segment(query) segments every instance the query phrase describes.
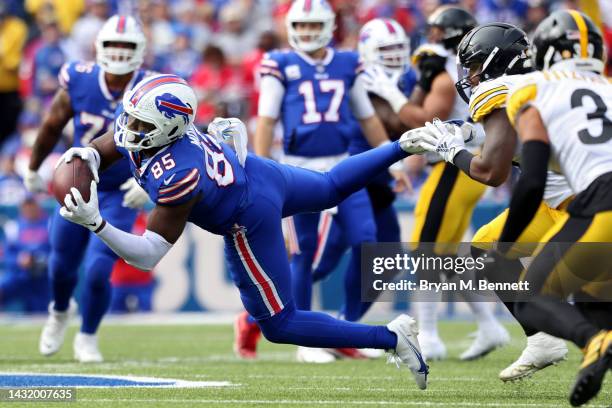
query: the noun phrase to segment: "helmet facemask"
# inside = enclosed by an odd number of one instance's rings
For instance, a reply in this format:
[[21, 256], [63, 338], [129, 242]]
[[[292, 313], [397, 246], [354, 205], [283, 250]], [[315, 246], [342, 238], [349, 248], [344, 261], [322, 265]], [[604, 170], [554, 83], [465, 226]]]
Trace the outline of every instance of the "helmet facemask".
[[122, 75], [133, 71], [141, 65], [142, 61], [135, 61], [137, 44], [135, 43], [114, 41], [104, 41], [102, 44], [102, 48], [98, 50], [98, 62], [103, 68], [105, 72], [117, 75]]
[[119, 116], [116, 121], [116, 138], [120, 145], [127, 150], [135, 152], [162, 145], [154, 142], [159, 140], [162, 133], [161, 129], [157, 128], [155, 124], [139, 118], [124, 111]]

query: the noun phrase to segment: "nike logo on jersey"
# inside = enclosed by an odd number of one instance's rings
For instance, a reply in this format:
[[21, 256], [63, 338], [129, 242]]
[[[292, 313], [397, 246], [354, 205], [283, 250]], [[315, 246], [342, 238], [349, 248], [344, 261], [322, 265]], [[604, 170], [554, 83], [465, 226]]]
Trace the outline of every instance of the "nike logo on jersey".
[[176, 174], [176, 173], [172, 175], [169, 178], [165, 179], [164, 178], [163, 185], [168, 186], [171, 182], [172, 181]]

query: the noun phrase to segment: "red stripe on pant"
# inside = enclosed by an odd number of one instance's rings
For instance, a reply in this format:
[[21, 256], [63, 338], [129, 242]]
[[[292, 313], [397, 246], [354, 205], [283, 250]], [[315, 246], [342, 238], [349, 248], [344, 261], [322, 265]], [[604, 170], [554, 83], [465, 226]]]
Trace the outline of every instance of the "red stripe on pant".
[[276, 298], [273, 290], [268, 281], [264, 277], [261, 270], [260, 271], [249, 250], [244, 233], [240, 232], [235, 235], [238, 248], [238, 250], [250, 272], [261, 286], [264, 292], [266, 298], [269, 304], [272, 308], [275, 314], [280, 312], [282, 308]]

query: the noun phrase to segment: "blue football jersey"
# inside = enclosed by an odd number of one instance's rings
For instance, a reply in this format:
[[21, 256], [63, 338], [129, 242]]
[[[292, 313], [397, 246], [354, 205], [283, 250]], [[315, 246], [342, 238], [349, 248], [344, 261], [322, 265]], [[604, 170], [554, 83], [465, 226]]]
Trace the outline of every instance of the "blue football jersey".
[[[370, 149], [371, 147], [363, 134], [360, 127], [357, 124], [354, 129], [349, 145], [349, 152], [351, 155], [361, 153]], [[410, 97], [417, 81], [417, 76], [415, 70], [410, 67], [401, 75], [398, 81], [398, 87], [406, 97]]]
[[[97, 64], [90, 62], [71, 62], [63, 65], [59, 74], [60, 85], [69, 93], [73, 113], [74, 137], [73, 146], [78, 147], [85, 146], [95, 138], [100, 136], [109, 130], [114, 124], [115, 110], [121, 103], [123, 93], [113, 93], [107, 87], [103, 72]], [[130, 175], [128, 161], [123, 160], [118, 162], [100, 174], [100, 182], [97, 189], [104, 191], [117, 189]], [[147, 71], [137, 70], [125, 89], [129, 89], [148, 75]]]
[[261, 62], [260, 75], [271, 75], [280, 80], [286, 91], [281, 106], [281, 117], [284, 134], [283, 141], [285, 154], [312, 157], [335, 155], [345, 153], [356, 121], [349, 106], [349, 93], [357, 76], [362, 71], [357, 52], [340, 51], [329, 48], [325, 61], [317, 63], [294, 51], [274, 51], [266, 54]]
[[158, 151], [154, 156], [147, 158], [140, 152], [130, 152], [119, 145], [116, 149], [128, 158], [131, 172], [156, 205], [173, 206], [183, 203], [194, 197], [200, 197], [191, 212], [189, 221], [213, 233], [224, 234], [232, 227], [231, 222], [237, 212], [247, 201], [246, 177], [244, 169], [240, 164], [235, 153], [227, 144], [219, 142], [211, 136], [200, 132], [195, 126], [191, 126], [183, 137]]

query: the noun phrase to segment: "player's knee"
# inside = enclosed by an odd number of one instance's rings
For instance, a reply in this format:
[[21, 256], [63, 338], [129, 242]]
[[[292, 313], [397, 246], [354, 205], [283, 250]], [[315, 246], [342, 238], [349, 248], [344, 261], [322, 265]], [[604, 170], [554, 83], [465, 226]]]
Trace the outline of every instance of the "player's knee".
[[296, 341], [290, 333], [292, 332], [288, 328], [291, 324], [291, 315], [293, 314], [293, 310], [288, 309], [284, 309], [275, 316], [265, 319], [257, 321], [262, 333], [267, 340], [273, 343], [280, 343], [284, 344], [289, 343], [293, 343]]

